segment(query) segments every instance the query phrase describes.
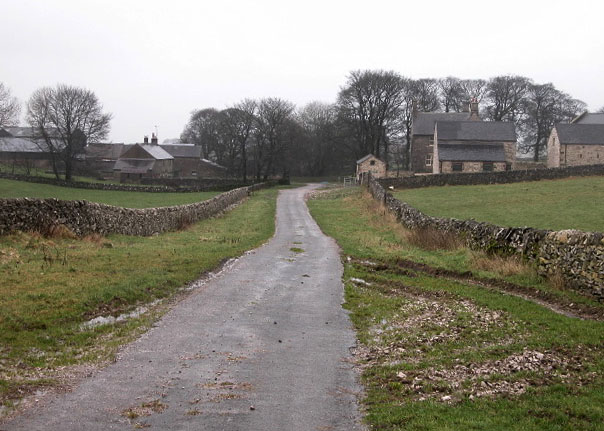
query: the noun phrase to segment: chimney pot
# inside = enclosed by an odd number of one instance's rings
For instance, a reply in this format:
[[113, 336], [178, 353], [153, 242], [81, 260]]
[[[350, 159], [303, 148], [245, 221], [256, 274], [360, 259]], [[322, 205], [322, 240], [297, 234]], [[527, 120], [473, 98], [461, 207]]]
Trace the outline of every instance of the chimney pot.
[[146, 144], [150, 143], [149, 142], [148, 136], [144, 136], [144, 143]]
[[480, 120], [479, 111], [479, 106], [478, 102], [476, 98], [473, 98], [470, 102], [469, 106], [470, 108], [470, 119], [473, 120]]

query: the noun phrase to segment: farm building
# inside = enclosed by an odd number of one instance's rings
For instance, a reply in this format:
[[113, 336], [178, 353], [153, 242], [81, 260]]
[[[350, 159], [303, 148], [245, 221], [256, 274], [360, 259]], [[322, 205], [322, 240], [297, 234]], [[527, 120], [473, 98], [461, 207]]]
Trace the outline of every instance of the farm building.
[[95, 144], [89, 144], [85, 147], [83, 156], [78, 159], [78, 169], [82, 171], [93, 172], [97, 175], [104, 177], [112, 177], [115, 163], [124, 152], [132, 146], [121, 143], [97, 143]]
[[410, 170], [416, 173], [433, 173], [434, 133], [436, 123], [440, 121], [479, 121], [478, 103], [473, 102], [469, 104], [469, 111], [465, 112], [446, 113], [436, 112], [418, 112], [414, 109], [412, 121], [410, 156]]
[[[48, 170], [51, 166], [51, 155], [44, 143], [35, 137], [34, 129], [30, 127], [8, 127], [0, 128], [0, 163], [7, 167], [29, 169], [34, 167]], [[61, 146], [59, 142], [53, 142], [57, 147]]]
[[600, 164], [604, 163], [604, 120], [601, 124], [593, 123], [561, 123], [554, 126], [548, 140], [548, 159], [547, 163], [548, 167], [561, 167]]
[[220, 178], [226, 175], [226, 168], [208, 160], [202, 158], [202, 151], [200, 146], [188, 144], [179, 145], [177, 144], [162, 144], [160, 147], [173, 156], [174, 160], [173, 165], [174, 170], [173, 175], [176, 178]]
[[378, 158], [371, 154], [369, 154], [356, 161], [356, 177], [358, 181], [362, 174], [366, 172], [371, 172], [372, 176], [376, 178], [382, 178], [386, 176], [386, 163]]
[[113, 168], [116, 178], [123, 182], [137, 182], [144, 178], [163, 178], [172, 177], [174, 157], [157, 144], [157, 138], [153, 136], [150, 144], [146, 136], [143, 143], [135, 144], [123, 152], [115, 163]]
[[433, 173], [467, 172], [500, 171], [511, 170], [515, 161], [516, 145], [516, 138], [515, 125], [510, 122], [456, 121], [437, 121], [434, 130], [433, 161]]

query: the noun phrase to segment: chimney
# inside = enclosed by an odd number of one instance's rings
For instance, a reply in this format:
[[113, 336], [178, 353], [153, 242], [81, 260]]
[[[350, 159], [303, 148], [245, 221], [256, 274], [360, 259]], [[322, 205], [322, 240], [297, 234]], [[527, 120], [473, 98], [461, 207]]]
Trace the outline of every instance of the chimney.
[[144, 136], [144, 144], [148, 144], [149, 142], [148, 136]]
[[472, 98], [469, 105], [470, 111], [470, 115], [469, 119], [472, 120], [480, 120], [479, 111], [479, 104], [476, 98]]
[[155, 133], [152, 133], [151, 144], [154, 145], [158, 145], [158, 139]]

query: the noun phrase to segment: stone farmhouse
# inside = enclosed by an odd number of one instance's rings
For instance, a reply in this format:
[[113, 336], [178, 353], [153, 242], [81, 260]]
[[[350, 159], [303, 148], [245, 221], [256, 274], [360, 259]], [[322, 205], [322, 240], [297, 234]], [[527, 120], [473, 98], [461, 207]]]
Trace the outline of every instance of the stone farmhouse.
[[173, 177], [187, 179], [196, 178], [221, 178], [226, 176], [227, 172], [226, 168], [209, 160], [202, 158], [202, 151], [200, 146], [189, 144], [165, 144], [160, 147], [174, 157], [174, 168]]
[[147, 136], [144, 138], [144, 142], [135, 144], [123, 152], [115, 163], [113, 168], [116, 178], [123, 182], [135, 182], [139, 181], [143, 178], [167, 178], [172, 176], [174, 170], [173, 165], [174, 157], [158, 145], [156, 136], [154, 134], [150, 144]]
[[494, 122], [485, 122], [480, 119], [477, 101], [471, 101], [466, 112], [454, 113], [420, 112], [414, 111], [413, 115], [410, 148], [410, 170], [418, 174], [460, 172], [500, 171], [513, 169], [515, 161], [516, 145], [516, 135], [514, 123]]
[[604, 113], [589, 113], [585, 112], [574, 119], [569, 123], [560, 123], [555, 125], [550, 134], [547, 145], [548, 151], [547, 168], [585, 165], [604, 164]]
[[504, 171], [512, 169], [515, 160], [516, 146], [516, 135], [514, 122], [456, 121], [437, 121], [435, 127], [433, 153], [433, 173], [472, 172]]
[[387, 176], [387, 170], [386, 163], [376, 157], [371, 153], [356, 161], [356, 177], [357, 181], [360, 181], [361, 175], [367, 172], [371, 172], [372, 176], [376, 178], [382, 178]]
[[[164, 144], [159, 145], [157, 137], [153, 134], [150, 143], [148, 138], [144, 137], [144, 142], [131, 145], [121, 145], [122, 152], [115, 160], [112, 168], [115, 178], [123, 182], [137, 182], [144, 178], [178, 178], [183, 179], [206, 178], [224, 178], [228, 172], [226, 168], [202, 157], [201, 147], [190, 144], [181, 144], [179, 140], [166, 140]], [[104, 144], [108, 145], [117, 145], [117, 148], [105, 148], [104, 156], [109, 163], [119, 149], [119, 144]]]

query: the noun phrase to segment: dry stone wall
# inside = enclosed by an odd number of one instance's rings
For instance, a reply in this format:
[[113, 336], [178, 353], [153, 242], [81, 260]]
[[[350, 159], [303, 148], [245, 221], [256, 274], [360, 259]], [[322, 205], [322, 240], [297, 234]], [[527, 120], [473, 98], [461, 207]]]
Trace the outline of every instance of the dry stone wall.
[[604, 300], [604, 234], [599, 232], [584, 232], [575, 230], [553, 231], [542, 230], [525, 227], [504, 227], [482, 222], [428, 216], [404, 202], [400, 201], [386, 191], [380, 182], [369, 176], [364, 182], [375, 199], [380, 202], [405, 226], [411, 229], [420, 228], [429, 228], [457, 235], [463, 238], [469, 247], [501, 254], [517, 254], [536, 263], [539, 273], [543, 275], [558, 273], [566, 279], [569, 286]]
[[253, 191], [262, 188], [262, 183], [252, 186], [239, 188], [223, 193], [208, 200], [185, 205], [155, 208], [135, 209], [124, 208], [81, 200], [75, 201], [67, 201], [55, 199], [34, 199], [30, 198], [0, 199], [0, 236], [18, 230], [25, 231], [47, 231], [55, 226], [64, 226], [79, 236], [96, 233], [101, 235], [116, 234], [147, 236], [180, 229], [187, 225], [216, 215], [247, 197]]
[[215, 191], [223, 191], [250, 185], [235, 180], [225, 179], [199, 179], [191, 180], [169, 179], [150, 181], [148, 185], [120, 184], [93, 182], [88, 182], [68, 181], [52, 178], [14, 174], [0, 172], [0, 178], [67, 187], [98, 190], [152, 192], [154, 193], [163, 192], [192, 192]]
[[380, 182], [384, 187], [413, 188], [450, 185], [467, 185], [490, 184], [511, 183], [537, 180], [566, 178], [576, 176], [604, 175], [604, 164], [598, 165], [577, 166], [562, 168], [556, 168], [525, 170], [516, 170], [501, 172], [457, 173], [452, 173], [428, 175], [421, 175], [409, 177], [397, 178], [389, 178], [381, 179]]

